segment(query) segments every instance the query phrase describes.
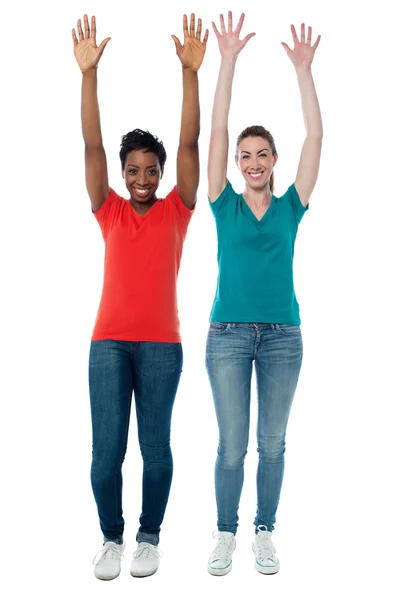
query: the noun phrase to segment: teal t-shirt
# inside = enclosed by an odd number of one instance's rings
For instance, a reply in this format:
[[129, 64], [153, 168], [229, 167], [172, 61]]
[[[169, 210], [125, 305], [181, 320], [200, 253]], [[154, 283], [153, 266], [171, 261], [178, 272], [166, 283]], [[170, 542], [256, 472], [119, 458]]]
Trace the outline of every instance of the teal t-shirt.
[[307, 209], [301, 203], [294, 184], [290, 186], [285, 194], [279, 198], [273, 195], [269, 208], [261, 220], [257, 219], [245, 201], [242, 194], [236, 194], [229, 181], [219, 198], [210, 206], [215, 217], [218, 237], [218, 262], [219, 270], [216, 293], [209, 321], [230, 322], [251, 322], [300, 325], [299, 308], [294, 289], [293, 272], [294, 247], [298, 226]]

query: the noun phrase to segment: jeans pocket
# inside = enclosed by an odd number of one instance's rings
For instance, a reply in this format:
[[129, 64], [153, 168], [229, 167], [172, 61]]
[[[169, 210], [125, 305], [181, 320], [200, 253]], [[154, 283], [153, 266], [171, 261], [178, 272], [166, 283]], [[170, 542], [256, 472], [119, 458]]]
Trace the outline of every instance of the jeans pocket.
[[214, 334], [218, 335], [223, 333], [227, 331], [229, 329], [230, 325], [229, 323], [217, 322], [211, 322], [209, 326], [209, 334]]
[[276, 331], [280, 334], [286, 336], [292, 336], [301, 335], [301, 330], [299, 325], [287, 324], [276, 324], [275, 327]]

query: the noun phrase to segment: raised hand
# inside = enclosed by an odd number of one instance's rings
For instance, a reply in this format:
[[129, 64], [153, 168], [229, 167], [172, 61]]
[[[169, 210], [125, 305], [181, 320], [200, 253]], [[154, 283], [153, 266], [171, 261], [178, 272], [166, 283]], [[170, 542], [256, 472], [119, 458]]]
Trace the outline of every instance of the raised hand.
[[245, 46], [251, 37], [255, 36], [255, 33], [248, 34], [243, 40], [239, 39], [245, 16], [246, 14], [242, 13], [237, 26], [233, 32], [232, 19], [232, 12], [228, 11], [228, 29], [226, 33], [224, 18], [222, 14], [220, 16], [220, 22], [221, 34], [213, 21], [212, 25], [218, 41], [219, 49], [223, 58], [236, 58], [240, 52]]
[[205, 32], [203, 41], [201, 43], [202, 21], [199, 17], [197, 27], [197, 31], [195, 34], [195, 16], [192, 12], [190, 22], [190, 30], [188, 30], [188, 22], [186, 14], [183, 17], [183, 25], [184, 41], [182, 45], [177, 37], [173, 35], [171, 36], [175, 42], [176, 52], [182, 64], [183, 68], [188, 68], [194, 71], [198, 71], [202, 63], [204, 56], [209, 33], [208, 28]]
[[72, 35], [74, 46], [74, 51], [75, 57], [82, 72], [96, 68], [104, 50], [106, 45], [111, 38], [104, 39], [98, 47], [96, 43], [96, 21], [95, 16], [92, 16], [91, 21], [91, 31], [89, 25], [88, 16], [84, 14], [84, 34], [83, 32], [80, 18], [77, 23], [77, 29], [79, 37], [79, 42], [74, 28], [72, 31]]
[[316, 50], [322, 36], [319, 35], [314, 45], [311, 46], [312, 28], [308, 26], [308, 33], [306, 43], [305, 40], [305, 26], [302, 22], [301, 27], [301, 40], [298, 39], [295, 27], [291, 24], [291, 30], [294, 43], [294, 47], [292, 51], [285, 42], [281, 42], [294, 66], [295, 69], [306, 68], [310, 67]]

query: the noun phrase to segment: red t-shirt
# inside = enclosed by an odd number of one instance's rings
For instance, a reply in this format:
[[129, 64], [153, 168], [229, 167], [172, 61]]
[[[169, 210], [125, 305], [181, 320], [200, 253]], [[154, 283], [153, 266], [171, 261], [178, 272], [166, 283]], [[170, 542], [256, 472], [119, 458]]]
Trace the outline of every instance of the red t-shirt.
[[105, 243], [104, 281], [101, 300], [92, 336], [93, 341], [108, 339], [124, 341], [181, 342], [177, 303], [177, 279], [185, 236], [193, 212], [184, 205], [175, 188], [163, 199], [159, 199], [144, 216], [140, 216], [128, 201], [118, 195], [111, 188], [109, 195], [103, 205], [94, 214], [100, 226]]

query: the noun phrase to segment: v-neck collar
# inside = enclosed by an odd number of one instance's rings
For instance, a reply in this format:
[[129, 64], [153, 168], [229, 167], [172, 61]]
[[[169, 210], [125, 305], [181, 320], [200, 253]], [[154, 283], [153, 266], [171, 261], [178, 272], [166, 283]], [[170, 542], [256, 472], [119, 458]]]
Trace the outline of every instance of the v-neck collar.
[[138, 213], [132, 204], [128, 201], [130, 208], [133, 211], [134, 215], [141, 219], [145, 219], [151, 212], [162, 200], [163, 199], [157, 199], [156, 201], [145, 214], [142, 215]]
[[247, 211], [250, 217], [253, 220], [258, 224], [259, 224], [263, 223], [266, 219], [269, 212], [276, 199], [275, 195], [273, 193], [272, 196], [271, 201], [266, 211], [263, 216], [259, 220], [255, 215], [252, 210], [247, 203], [243, 195], [244, 194], [240, 194], [241, 202], [244, 206], [244, 211]]

